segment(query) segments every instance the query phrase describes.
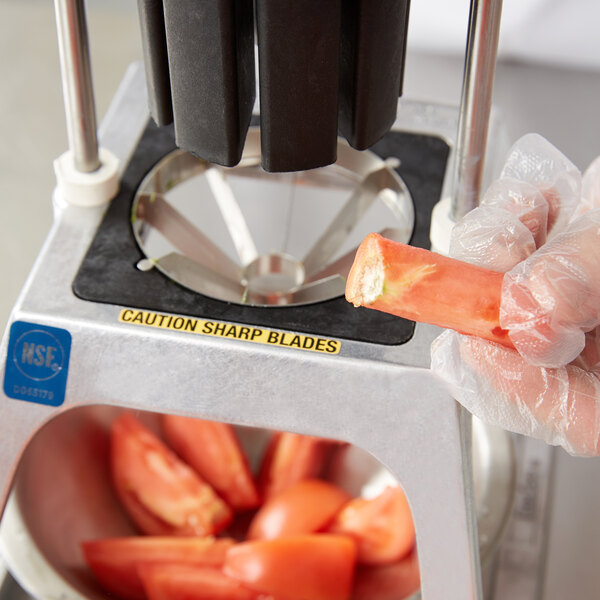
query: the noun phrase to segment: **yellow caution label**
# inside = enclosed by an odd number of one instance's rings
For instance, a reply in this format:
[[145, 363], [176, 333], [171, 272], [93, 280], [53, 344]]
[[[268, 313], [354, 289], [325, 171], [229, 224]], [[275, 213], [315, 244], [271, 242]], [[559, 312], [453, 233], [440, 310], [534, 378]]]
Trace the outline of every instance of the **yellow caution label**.
[[303, 335], [290, 332], [283, 332], [246, 325], [235, 324], [152, 312], [134, 309], [123, 309], [118, 317], [120, 322], [203, 335], [214, 336], [251, 342], [330, 354], [338, 354], [341, 348], [341, 341], [315, 336]]

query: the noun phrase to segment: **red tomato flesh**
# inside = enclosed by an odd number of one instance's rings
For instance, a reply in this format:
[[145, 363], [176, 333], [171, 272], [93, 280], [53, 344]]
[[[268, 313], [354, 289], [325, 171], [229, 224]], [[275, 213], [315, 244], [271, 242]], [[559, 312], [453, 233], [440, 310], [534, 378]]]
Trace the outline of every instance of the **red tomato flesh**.
[[259, 503], [258, 491], [250, 471], [248, 461], [231, 425], [199, 419], [165, 414], [162, 419], [163, 432], [168, 443], [183, 460], [199, 473], [234, 510], [240, 511], [257, 507]]
[[356, 556], [356, 545], [349, 537], [324, 534], [313, 534], [287, 537], [277, 539], [243, 542], [230, 549], [227, 553], [223, 569], [225, 574], [239, 581], [249, 588], [262, 593], [289, 600], [348, 600], [351, 594]]
[[349, 535], [356, 541], [358, 552], [358, 562], [365, 564], [385, 564], [400, 560], [409, 553], [414, 546], [415, 540], [415, 531], [409, 504], [403, 492], [400, 487], [389, 487], [380, 495], [372, 499], [355, 498], [348, 503], [337, 515], [327, 530], [332, 533]]
[[246, 588], [238, 582], [228, 577], [216, 569], [196, 567], [188, 565], [174, 564], [154, 565], [142, 565], [139, 569], [139, 575], [143, 582], [148, 600], [260, 600], [267, 600], [262, 596]]
[[295, 484], [269, 499], [258, 511], [251, 523], [248, 534], [248, 539], [271, 539], [284, 536], [318, 532], [328, 525], [333, 519], [336, 514], [351, 498], [349, 494], [337, 486], [319, 479], [306, 479]]
[[428, 323], [455, 330], [461, 333], [473, 335], [512, 347], [507, 331], [500, 327], [499, 311], [504, 274], [493, 271], [419, 248], [389, 240], [373, 232], [365, 238], [358, 249], [346, 285], [346, 298], [356, 306], [364, 306], [416, 321]]
[[167, 562], [188, 563], [207, 567], [220, 568], [224, 562], [226, 551], [234, 545], [234, 540], [225, 538], [217, 539], [212, 537], [196, 538], [194, 537], [138, 537], [111, 538], [82, 542], [82, 548], [85, 560], [101, 584], [110, 592], [124, 599], [131, 600], [142, 600], [145, 596], [143, 587], [136, 568], [141, 564], [163, 563]]
[[232, 519], [232, 511], [216, 494], [210, 485], [205, 482], [189, 467], [178, 458], [163, 442], [130, 413], [125, 413], [113, 422], [111, 432], [111, 469], [113, 481], [117, 494], [137, 526], [148, 535], [210, 535], [222, 530]]
[[261, 466], [258, 481], [263, 500], [267, 500], [283, 491], [292, 485], [304, 479], [318, 477], [322, 472], [333, 449], [337, 446], [336, 442], [316, 437], [286, 432], [278, 432], [272, 436], [264, 456]]

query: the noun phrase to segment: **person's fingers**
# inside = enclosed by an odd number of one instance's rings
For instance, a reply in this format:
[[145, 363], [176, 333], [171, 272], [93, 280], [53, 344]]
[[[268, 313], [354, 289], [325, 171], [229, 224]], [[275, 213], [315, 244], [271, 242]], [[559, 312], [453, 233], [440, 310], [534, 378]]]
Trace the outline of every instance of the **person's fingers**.
[[486, 191], [480, 203], [480, 207], [493, 207], [499, 209], [504, 209], [519, 219], [529, 230], [533, 236], [537, 249], [546, 242], [549, 210], [549, 205], [546, 198], [538, 188], [530, 183], [506, 177], [494, 181]]
[[511, 149], [500, 177], [516, 179], [531, 184], [541, 191], [549, 205], [548, 226], [548, 235], [552, 236], [564, 229], [580, 200], [581, 192], [581, 174], [577, 167], [549, 142], [539, 134], [528, 134], [519, 139]]
[[500, 325], [509, 331], [510, 339], [521, 355], [534, 365], [549, 367], [555, 367], [569, 363], [581, 353], [585, 344], [585, 333], [600, 325], [600, 209], [594, 209], [569, 225], [569, 227], [507, 273], [504, 278], [500, 311]]
[[586, 342], [583, 352], [571, 363], [587, 371], [593, 371], [600, 374], [600, 328], [597, 328], [586, 334]]
[[454, 258], [500, 272], [506, 272], [533, 253], [536, 248], [534, 239], [530, 231], [517, 217], [504, 209], [493, 207], [478, 207], [468, 213], [452, 228], [449, 254]]
[[600, 452], [600, 383], [595, 372], [588, 372], [575, 365], [552, 369], [536, 367], [526, 362], [516, 351], [472, 337], [446, 331], [432, 345], [432, 370], [443, 379], [455, 398], [472, 413], [484, 421], [514, 432], [538, 438], [550, 444], [563, 446], [570, 453], [582, 456], [597, 456]]
[[580, 203], [571, 219], [574, 220], [591, 209], [600, 208], [600, 155], [589, 166], [584, 173], [582, 181], [582, 195]]
[[523, 137], [512, 147], [501, 175], [486, 191], [479, 206], [464, 217], [453, 228], [450, 247], [450, 255], [461, 260], [503, 272], [507, 271], [545, 244], [550, 232], [556, 232], [564, 226], [578, 201], [581, 187], [581, 175], [574, 165], [546, 140], [540, 136], [533, 134]]

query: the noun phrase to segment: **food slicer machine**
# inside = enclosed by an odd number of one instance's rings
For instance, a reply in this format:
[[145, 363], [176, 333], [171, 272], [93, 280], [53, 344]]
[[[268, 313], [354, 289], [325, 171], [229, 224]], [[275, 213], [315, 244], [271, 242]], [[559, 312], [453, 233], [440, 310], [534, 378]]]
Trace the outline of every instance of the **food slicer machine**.
[[[461, 111], [399, 100], [408, 15], [408, 0], [279, 3], [271, 1], [139, 1], [146, 69], [134, 64], [128, 72], [97, 135], [82, 1], [55, 0], [70, 150], [56, 161], [55, 223], [14, 311], [0, 350], [3, 405], [0, 468], [5, 510], [2, 537], [7, 562], [35, 596], [104, 597], [81, 573], [73, 540], [56, 545], [56, 539], [84, 528], [73, 507], [64, 507], [74, 499], [101, 514], [107, 501], [88, 476], [95, 450], [80, 452], [57, 445], [71, 438], [94, 440], [93, 414], [102, 420], [122, 408], [197, 416], [256, 430], [291, 431], [345, 441], [376, 459], [405, 488], [415, 520], [423, 599], [483, 598], [480, 559], [501, 532], [511, 497], [475, 499], [481, 455], [471, 460], [471, 421], [428, 369], [429, 345], [439, 330], [349, 305], [341, 296], [356, 244], [371, 231], [428, 248], [432, 210], [440, 200], [451, 201], [455, 218], [476, 204], [482, 177], [501, 2], [472, 1]], [[258, 39], [260, 104], [254, 102], [254, 31]], [[500, 436], [477, 423], [473, 438]], [[512, 472], [495, 471], [509, 489]]]

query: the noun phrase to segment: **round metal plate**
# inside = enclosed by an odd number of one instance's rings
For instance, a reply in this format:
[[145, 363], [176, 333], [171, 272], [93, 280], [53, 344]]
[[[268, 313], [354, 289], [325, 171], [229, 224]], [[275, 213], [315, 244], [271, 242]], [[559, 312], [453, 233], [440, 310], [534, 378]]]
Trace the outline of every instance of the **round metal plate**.
[[[260, 134], [258, 128], [250, 128], [241, 163], [233, 168], [222, 168], [179, 150], [166, 155], [145, 177], [135, 195], [132, 211], [132, 225], [135, 238], [146, 257], [138, 266], [142, 271], [154, 266], [183, 286], [214, 298], [236, 303], [263, 306], [308, 304], [343, 295], [345, 282], [357, 246], [368, 233], [377, 231], [396, 241], [408, 242], [414, 227], [414, 211], [410, 192], [393, 167], [399, 166], [392, 160], [385, 161], [372, 152], [355, 150], [342, 140], [338, 141], [338, 161], [329, 167], [296, 173], [266, 173], [260, 166]], [[258, 264], [261, 268], [259, 283], [253, 278]]]

